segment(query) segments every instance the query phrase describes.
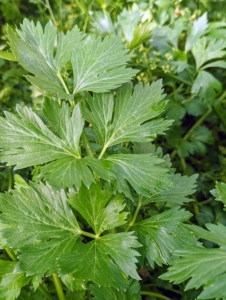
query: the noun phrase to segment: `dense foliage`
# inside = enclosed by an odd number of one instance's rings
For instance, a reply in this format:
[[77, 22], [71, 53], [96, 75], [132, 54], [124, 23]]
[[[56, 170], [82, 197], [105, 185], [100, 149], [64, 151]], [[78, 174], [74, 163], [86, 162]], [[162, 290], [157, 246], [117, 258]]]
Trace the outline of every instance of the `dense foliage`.
[[225, 118], [226, 20], [223, 1], [172, 1], [168, 0], [130, 1], [61, 1], [24, 0], [10, 1], [0, 0], [1, 23], [0, 57], [0, 180], [0, 249], [0, 300], [75, 299], [120, 300], [161, 299], [226, 299], [226, 238], [225, 207], [226, 203], [225, 142], [226, 123]]

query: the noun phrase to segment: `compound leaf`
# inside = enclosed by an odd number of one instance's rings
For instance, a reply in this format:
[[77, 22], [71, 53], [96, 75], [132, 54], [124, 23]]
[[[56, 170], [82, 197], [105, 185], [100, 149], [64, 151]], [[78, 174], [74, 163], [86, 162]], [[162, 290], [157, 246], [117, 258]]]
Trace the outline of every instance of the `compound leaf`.
[[74, 89], [73, 93], [86, 90], [99, 93], [102, 92], [106, 92], [119, 86], [125, 82], [128, 82], [138, 71], [124, 67], [129, 59], [129, 56], [122, 43], [118, 37], [114, 36], [112, 37], [105, 37], [103, 42], [100, 37], [97, 39], [90, 37], [83, 41], [72, 55], [72, 65], [74, 76]]
[[[36, 26], [33, 22], [25, 19], [21, 26], [21, 30], [17, 29], [16, 31], [8, 27], [8, 33], [9, 43], [16, 60], [22, 65], [25, 69], [36, 76], [27, 76], [28, 81], [45, 91], [64, 99], [73, 100], [73, 94], [82, 91], [105, 92], [115, 88], [128, 81], [138, 72], [129, 68], [125, 68], [126, 64], [130, 57], [119, 38], [115, 36], [111, 37], [106, 37], [103, 41], [99, 38], [88, 37], [84, 39], [85, 35], [81, 34], [77, 26], [65, 34], [61, 33], [57, 36], [57, 30], [50, 21], [43, 29], [39, 21]], [[72, 64], [74, 76], [74, 85], [73, 92], [69, 90], [62, 77], [60, 71], [69, 60]], [[57, 47], [56, 54], [54, 57], [54, 45], [56, 41]]]
[[131, 248], [136, 248], [141, 246], [131, 232], [125, 233], [109, 234], [98, 238], [86, 244], [80, 245], [75, 252], [69, 254], [65, 254], [59, 261], [60, 274], [62, 275], [70, 273], [75, 277], [84, 280], [93, 281], [99, 285], [110, 286], [117, 288], [126, 288], [128, 283], [124, 276], [126, 275], [138, 280], [140, 279], [136, 271], [136, 267], [138, 252]]
[[114, 99], [114, 93], [102, 94], [95, 94], [94, 97], [88, 96], [87, 101], [90, 108], [82, 107], [83, 114], [86, 120], [91, 123], [104, 149], [117, 144], [128, 141], [139, 142], [145, 142], [153, 140], [157, 134], [161, 134], [170, 127], [171, 121], [156, 120], [148, 122], [146, 122], [162, 113], [166, 104], [166, 101], [162, 101], [164, 97], [162, 94], [162, 84], [160, 80], [149, 85], [148, 83], [144, 88], [141, 82], [135, 86], [133, 94], [132, 93], [132, 84], [125, 84], [117, 90], [116, 99]]
[[41, 171], [40, 177], [46, 179], [54, 186], [58, 188], [72, 187], [74, 184], [78, 189], [83, 181], [89, 187], [94, 180], [93, 174], [87, 165], [92, 165], [97, 174], [104, 178], [109, 180], [112, 176], [111, 172], [107, 170], [107, 163], [93, 158], [81, 158], [80, 144], [79, 143], [84, 124], [84, 120], [81, 115], [79, 103], [72, 110], [65, 101], [61, 106], [57, 103], [46, 98], [44, 103], [43, 112], [47, 122], [47, 125], [31, 110], [25, 107], [17, 107], [18, 115], [6, 112], [6, 118], [1, 118], [0, 128], [1, 132], [0, 140], [1, 146], [4, 150], [0, 153], [1, 160], [7, 162], [9, 166], [16, 164], [17, 169], [35, 165], [49, 163], [44, 165]]
[[80, 233], [80, 229], [71, 209], [68, 206], [65, 191], [53, 192], [49, 185], [31, 183], [31, 187], [21, 187], [20, 190], [12, 191], [12, 195], [8, 193], [0, 195], [0, 208], [2, 212], [0, 216], [0, 227], [2, 227], [1, 233], [6, 242], [6, 246], [19, 249], [23, 253], [19, 256], [20, 260], [16, 268], [17, 271], [24, 271], [28, 275], [35, 275], [41, 278], [45, 273], [50, 274], [56, 272], [56, 259], [63, 253], [70, 251], [73, 247]]
[[112, 197], [112, 190], [102, 190], [101, 183], [97, 183], [92, 185], [89, 189], [83, 185], [78, 192], [70, 194], [69, 203], [79, 212], [92, 228], [97, 235], [100, 235], [103, 231], [112, 229], [125, 223], [127, 214], [126, 212], [120, 213], [124, 208], [125, 206], [122, 195], [118, 194]]
[[178, 211], [178, 206], [169, 210], [142, 221], [134, 225], [139, 241], [144, 247], [141, 249], [143, 257], [146, 256], [151, 266], [154, 268], [154, 262], [161, 266], [163, 264], [169, 264], [173, 256], [173, 252], [177, 249], [181, 249], [185, 248], [189, 245], [195, 244], [196, 240], [192, 234], [187, 230], [183, 227], [182, 222], [186, 221], [191, 217], [190, 213], [182, 209]]

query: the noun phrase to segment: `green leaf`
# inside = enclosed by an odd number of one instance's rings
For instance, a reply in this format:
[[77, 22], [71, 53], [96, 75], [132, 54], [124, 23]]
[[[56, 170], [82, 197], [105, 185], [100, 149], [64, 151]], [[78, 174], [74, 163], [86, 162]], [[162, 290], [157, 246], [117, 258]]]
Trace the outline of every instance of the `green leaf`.
[[29, 277], [26, 277], [25, 273], [18, 272], [14, 271], [15, 265], [16, 267], [16, 262], [7, 261], [3, 260], [0, 260], [0, 300], [13, 300], [17, 298], [19, 296], [21, 288], [29, 283], [30, 279]]
[[204, 35], [206, 32], [207, 27], [208, 29], [207, 17], [207, 13], [204, 13], [201, 17], [194, 21], [193, 25], [189, 31], [185, 46], [185, 52], [187, 52], [196, 44], [200, 37]]
[[144, 198], [144, 200], [142, 200], [142, 205], [146, 205], [152, 202], [158, 202], [156, 203], [162, 202], [173, 203], [177, 205], [180, 205], [184, 203], [192, 201], [192, 199], [185, 197], [192, 194], [195, 192], [197, 175], [195, 174], [189, 177], [187, 176], [182, 176], [179, 174], [172, 174], [171, 177], [173, 183], [172, 187], [167, 188], [161, 192], [154, 194], [149, 198]]
[[58, 71], [62, 71], [61, 70], [67, 62], [71, 60], [71, 56], [72, 54], [78, 46], [85, 36], [85, 35], [81, 33], [77, 25], [72, 28], [72, 30], [67, 31], [65, 35], [62, 31], [58, 36], [57, 39], [57, 49], [55, 57], [55, 61]]
[[103, 94], [95, 94], [94, 97], [88, 96], [87, 99], [90, 109], [82, 106], [82, 111], [85, 118], [89, 123], [91, 123], [104, 149], [117, 144], [127, 141], [145, 142], [153, 140], [157, 134], [162, 134], [171, 125], [171, 121], [156, 120], [148, 122], [146, 122], [162, 113], [166, 104], [166, 101], [162, 101], [164, 97], [162, 94], [162, 82], [160, 80], [149, 85], [148, 83], [144, 88], [141, 82], [135, 86], [133, 94], [132, 93], [132, 84], [126, 84], [117, 90], [116, 100], [113, 93]]
[[117, 289], [108, 287], [104, 287], [98, 288], [100, 287], [96, 284], [91, 284], [89, 285], [89, 289], [94, 297], [93, 300], [107, 300], [105, 299], [112, 300], [118, 299], [123, 300], [141, 300], [140, 289], [139, 283], [138, 282], [134, 280], [129, 280], [129, 285], [127, 289]]
[[57, 262], [57, 258], [64, 253], [70, 251], [73, 247], [77, 238], [80, 234], [80, 229], [71, 209], [68, 206], [65, 191], [53, 192], [49, 185], [31, 183], [31, 187], [21, 187], [20, 190], [12, 191], [12, 195], [8, 193], [0, 195], [0, 208], [2, 212], [0, 219], [1, 234], [6, 241], [6, 245], [15, 248], [19, 248], [21, 253], [19, 257], [20, 260], [16, 268], [17, 271], [24, 271], [28, 275], [35, 275], [40, 278], [46, 273], [51, 274], [56, 272]]
[[160, 276], [160, 278], [167, 280], [173, 281], [177, 284], [182, 282], [192, 277], [188, 282], [185, 289], [198, 288], [203, 284], [206, 283], [214, 278], [218, 278], [218, 276], [226, 272], [226, 253], [225, 249], [217, 248], [208, 249], [203, 247], [187, 247], [187, 249], [178, 250], [173, 254], [178, 257], [174, 259], [172, 264], [166, 273]]
[[93, 281], [99, 285], [110, 286], [117, 288], [126, 288], [128, 283], [124, 276], [126, 275], [138, 280], [140, 279], [136, 271], [136, 267], [138, 252], [131, 248], [141, 247], [131, 232], [127, 233], [109, 234], [98, 238], [89, 243], [78, 246], [75, 252], [65, 255], [59, 259], [59, 271], [61, 275], [71, 273], [75, 277], [84, 280]]
[[133, 33], [133, 38], [129, 45], [130, 50], [131, 50], [137, 47], [141, 44], [143, 43], [150, 38], [151, 32], [151, 25], [149, 21], [147, 19], [146, 21], [137, 25], [136, 26]]
[[186, 228], [200, 238], [210, 241], [219, 245], [220, 246], [226, 246], [226, 227], [222, 224], [219, 223], [217, 224], [218, 225], [209, 223], [210, 224], [205, 224], [205, 226], [209, 231], [195, 225], [185, 225]]
[[169, 174], [167, 174], [168, 170], [159, 165], [164, 162], [164, 161], [151, 154], [117, 154], [109, 156], [106, 160], [111, 163], [109, 168], [115, 175], [116, 179], [115, 184], [116, 190], [123, 193], [131, 198], [131, 197], [128, 185], [128, 182], [136, 192], [145, 196], [149, 197], [151, 193], [159, 192], [163, 190], [168, 186], [171, 186], [172, 184]]
[[203, 101], [206, 105], [210, 105], [216, 97], [216, 92], [220, 92], [222, 88], [221, 84], [213, 75], [206, 71], [199, 71], [198, 75], [195, 80], [192, 87], [192, 93], [194, 97], [198, 94]]
[[221, 201], [224, 205], [225, 207], [226, 205], [226, 184], [222, 182], [216, 182], [216, 189], [215, 189], [211, 191], [212, 195], [216, 198], [217, 201]]
[[17, 61], [17, 60], [14, 55], [13, 53], [5, 51], [0, 51], [0, 58], [3, 59], [13, 61]]
[[59, 97], [67, 99], [71, 99], [71, 96], [66, 93], [60, 77], [60, 74], [53, 56], [54, 47], [54, 43], [56, 39], [56, 29], [50, 21], [45, 27], [44, 31], [39, 21], [36, 26], [33, 21], [29, 22], [26, 18], [21, 26], [21, 30], [18, 29], [15, 31], [8, 27], [7, 32], [10, 46], [14, 55], [23, 68], [36, 76], [36, 77], [27, 76], [27, 79], [40, 88], [48, 92], [53, 93], [57, 93]]
[[[27, 76], [27, 79], [33, 84], [46, 92], [57, 94], [59, 98], [73, 100], [73, 94], [82, 91], [87, 90], [95, 92], [105, 92], [115, 88], [128, 81], [138, 72], [125, 67], [129, 57], [122, 43], [118, 37], [106, 37], [103, 41], [99, 38], [88, 37], [84, 41], [84, 37], [76, 26], [65, 34], [61, 32], [57, 39], [57, 30], [50, 21], [43, 29], [39, 21], [35, 27], [34, 22], [30, 22], [26, 18], [21, 26], [21, 30], [18, 29], [15, 31], [10, 28], [7, 29], [10, 46], [15, 57], [23, 68], [36, 76]], [[69, 91], [60, 73], [61, 70], [68, 61], [71, 61], [74, 75], [74, 85], [73, 92]], [[54, 44], [57, 40], [57, 48], [55, 58], [54, 55]]]
[[[204, 36], [203, 38], [199, 40], [193, 48], [192, 51], [193, 54], [196, 62], [196, 69], [199, 69], [202, 65], [202, 69], [203, 69], [216, 66], [221, 68], [220, 64], [216, 64], [216, 62], [207, 65], [203, 65], [207, 62], [214, 59], [218, 59], [223, 57], [224, 55], [225, 57], [226, 51], [222, 49], [226, 49], [226, 41], [222, 39], [217, 40], [213, 39], [209, 42], [207, 42], [207, 40]], [[224, 66], [224, 63], [221, 65]]]
[[226, 279], [226, 274], [223, 274], [216, 277], [215, 277], [208, 281], [205, 286], [204, 289], [201, 294], [200, 294], [198, 299], [225, 299], [226, 295], [226, 287], [225, 283]]
[[62, 281], [70, 291], [82, 291], [86, 290], [86, 287], [84, 283], [81, 279], [75, 278], [70, 274], [66, 274], [68, 275], [61, 276], [60, 278]]
[[88, 189], [83, 185], [78, 192], [70, 194], [69, 203], [79, 212], [92, 228], [96, 235], [100, 235], [103, 231], [112, 229], [125, 223], [127, 214], [126, 212], [120, 213], [124, 208], [125, 206], [122, 195], [118, 194], [112, 197], [112, 190], [102, 190], [101, 182], [97, 184], [93, 185]]
[[134, 225], [139, 241], [144, 247], [141, 249], [143, 257], [146, 256], [151, 267], [154, 268], [154, 262], [161, 266], [164, 264], [169, 264], [171, 261], [173, 256], [173, 252], [178, 249], [183, 249], [191, 245], [196, 243], [196, 240], [192, 234], [187, 230], [183, 227], [182, 222], [187, 221], [191, 217], [190, 213], [182, 209], [178, 211], [178, 206], [169, 210], [142, 221]]
[[131, 43], [134, 37], [134, 31], [141, 19], [141, 15], [139, 11], [138, 10], [134, 11], [128, 11], [125, 7], [123, 10], [118, 16], [119, 31], [128, 43], [128, 44]]
[[18, 115], [6, 112], [6, 118], [1, 118], [0, 128], [1, 132], [0, 140], [1, 146], [4, 149], [0, 154], [1, 161], [5, 161], [10, 165], [16, 164], [17, 169], [50, 162], [42, 167], [40, 177], [46, 179], [54, 186], [58, 188], [73, 187], [80, 188], [82, 181], [89, 187], [94, 180], [92, 173], [88, 166], [92, 165], [95, 171], [100, 176], [108, 180], [112, 178], [112, 172], [108, 170], [108, 163], [89, 157], [85, 158], [81, 158], [81, 152], [79, 143], [84, 124], [84, 120], [81, 115], [79, 103], [72, 110], [65, 101], [61, 106], [57, 103], [46, 98], [44, 103], [43, 112], [46, 119], [47, 125], [31, 110], [25, 107], [17, 107]]
[[99, 93], [102, 92], [106, 92], [113, 89], [130, 80], [138, 71], [125, 67], [130, 55], [126, 54], [127, 50], [125, 50], [121, 41], [118, 37], [114, 36], [112, 37], [107, 37], [102, 41], [100, 37], [96, 39], [90, 37], [83, 41], [72, 55], [72, 65], [74, 76], [74, 93], [87, 90]]

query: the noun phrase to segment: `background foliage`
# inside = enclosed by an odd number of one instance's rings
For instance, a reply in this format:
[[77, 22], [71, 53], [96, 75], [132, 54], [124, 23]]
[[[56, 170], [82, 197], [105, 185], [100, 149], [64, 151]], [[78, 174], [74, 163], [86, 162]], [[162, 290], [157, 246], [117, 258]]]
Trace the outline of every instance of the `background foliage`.
[[[162, 278], [175, 281], [175, 285], [158, 277], [167, 271], [165, 266], [152, 269], [147, 266], [138, 273], [142, 278], [142, 299], [196, 299], [200, 294], [201, 299], [215, 299], [226, 296], [223, 284], [225, 276], [225, 269], [219, 274], [220, 278], [215, 279], [216, 272], [209, 278], [204, 276], [206, 269], [205, 254], [208, 262], [214, 259], [210, 256], [219, 258], [221, 264], [225, 258], [223, 241], [225, 230], [219, 223], [226, 225], [226, 215], [223, 209], [224, 190], [226, 157], [225, 135], [226, 131], [226, 99], [225, 88], [226, 64], [225, 60], [226, 50], [226, 28], [225, 1], [208, 0], [186, 1], [155, 0], [143, 1], [102, 0], [96, 1], [55, 1], [33, 0], [28, 1], [12, 0], [0, 0], [1, 29], [0, 38], [0, 50], [8, 51], [7, 37], [7, 24], [13, 27], [20, 24], [25, 17], [45, 25], [50, 18], [59, 31], [72, 29], [76, 23], [79, 28], [95, 37], [100, 36], [118, 36], [125, 45], [132, 57], [128, 65], [138, 70], [134, 83], [150, 83], [163, 77], [163, 87], [169, 101], [160, 117], [174, 121], [165, 135], [158, 136], [151, 147], [153, 152], [165, 157], [166, 164], [170, 165], [169, 158], [166, 154], [170, 154], [173, 168], [184, 175], [198, 174], [197, 192], [191, 196], [194, 201], [189, 203], [185, 202], [184, 207], [192, 213], [190, 228], [211, 251], [207, 253], [206, 248], [181, 250], [174, 264]], [[26, 73], [16, 62], [0, 59], [0, 114], [4, 111], [15, 111], [16, 104], [26, 105], [36, 110], [41, 106], [43, 99], [38, 88], [33, 87], [25, 78]], [[19, 174], [27, 180], [35, 179], [39, 171], [38, 167], [31, 167], [18, 171], [0, 164], [0, 188], [2, 192], [12, 188], [14, 174]], [[194, 272], [194, 282], [183, 282], [190, 277], [183, 268], [192, 268], [189, 264], [189, 255], [193, 255], [200, 264]], [[142, 218], [155, 215], [166, 210], [159, 202], [143, 210]], [[101, 293], [111, 299], [111, 290], [99, 291], [96, 285], [90, 287], [97, 300], [102, 298]], [[131, 288], [127, 296], [118, 294], [118, 299], [133, 299], [129, 293], [136, 292], [136, 282], [131, 281]], [[42, 294], [38, 290], [28, 297], [41, 300]], [[27, 299], [29, 291], [24, 289], [19, 299]], [[177, 278], [181, 267], [184, 273], [183, 280]], [[81, 288], [78, 292], [78, 299], [83, 299], [84, 292]], [[131, 145], [123, 145], [130, 154]], [[94, 150], [98, 151], [98, 145], [92, 144]], [[2, 252], [0, 257], [5, 258], [7, 253]], [[213, 284], [216, 291], [208, 290]], [[64, 78], [66, 81], [70, 74], [65, 73]], [[201, 291], [202, 284], [206, 284], [205, 290]], [[213, 224], [205, 229], [205, 223]], [[220, 182], [214, 191], [216, 182]], [[46, 282], [51, 288], [52, 282]], [[218, 240], [212, 236], [222, 237]], [[201, 277], [197, 281], [197, 273]], [[200, 231], [194, 226], [199, 225]]]

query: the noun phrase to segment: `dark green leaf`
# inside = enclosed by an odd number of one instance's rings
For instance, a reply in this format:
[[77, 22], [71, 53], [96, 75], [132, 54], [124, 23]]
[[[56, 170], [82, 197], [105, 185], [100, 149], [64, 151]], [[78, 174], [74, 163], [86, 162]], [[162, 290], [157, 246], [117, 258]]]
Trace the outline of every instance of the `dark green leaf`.
[[187, 221], [191, 217], [190, 213], [182, 209], [178, 211], [178, 206], [169, 210], [142, 221], [134, 225], [139, 241], [143, 246], [141, 249], [143, 256], [146, 256], [153, 269], [155, 261], [159, 265], [165, 264], [169, 264], [173, 256], [173, 252], [178, 249], [183, 249], [191, 245], [196, 243], [196, 240], [192, 234], [187, 230], [183, 227], [182, 222]]
[[87, 244], [80, 245], [76, 250], [77, 251], [63, 256], [59, 261], [60, 272], [62, 275], [70, 273], [75, 277], [84, 280], [93, 281], [99, 285], [110, 286], [117, 288], [126, 288], [128, 283], [124, 276], [130, 276], [135, 279], [139, 280], [140, 278], [136, 271], [136, 267], [138, 252], [132, 249], [140, 246], [135, 237], [128, 233], [109, 234], [98, 238]]

